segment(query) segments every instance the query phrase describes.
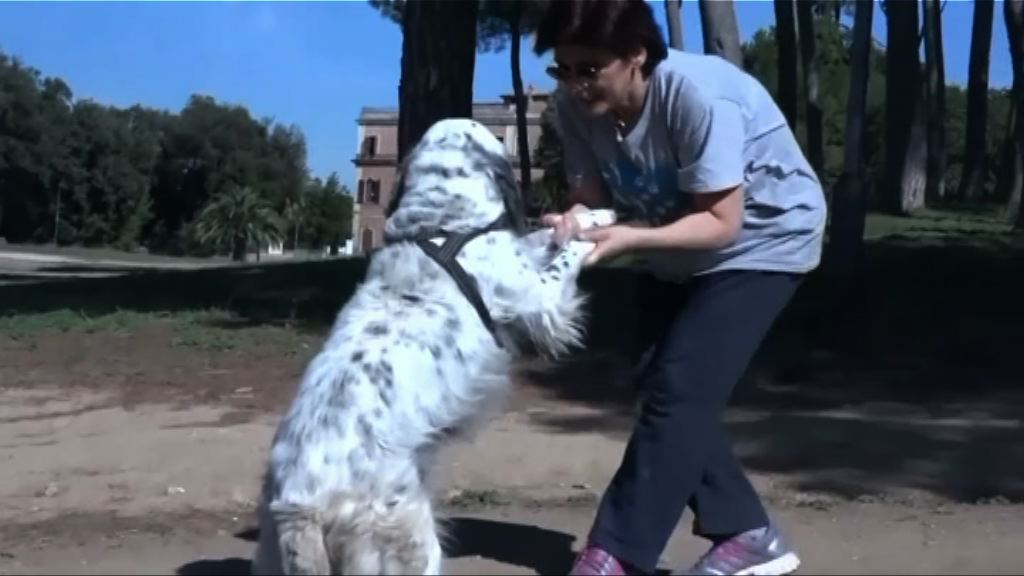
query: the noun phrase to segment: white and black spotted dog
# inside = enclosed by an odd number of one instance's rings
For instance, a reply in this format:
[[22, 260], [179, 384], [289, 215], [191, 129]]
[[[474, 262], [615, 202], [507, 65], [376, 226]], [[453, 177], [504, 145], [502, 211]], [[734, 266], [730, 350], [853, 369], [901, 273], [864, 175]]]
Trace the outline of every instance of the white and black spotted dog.
[[[373, 255], [365, 280], [339, 313], [324, 348], [309, 364], [292, 406], [283, 419], [273, 441], [260, 510], [260, 536], [253, 564], [254, 574], [438, 574], [443, 552], [427, 479], [435, 449], [450, 433], [475, 423], [505, 390], [511, 363], [527, 344], [548, 355], [558, 356], [581, 342], [583, 297], [575, 285], [582, 261], [594, 245], [575, 239], [556, 249], [549, 228], [527, 234], [520, 196], [503, 145], [482, 125], [469, 119], [447, 119], [432, 125], [404, 162], [385, 228], [386, 245]], [[612, 211], [599, 210], [582, 215], [582, 227], [612, 224], [615, 219]]]

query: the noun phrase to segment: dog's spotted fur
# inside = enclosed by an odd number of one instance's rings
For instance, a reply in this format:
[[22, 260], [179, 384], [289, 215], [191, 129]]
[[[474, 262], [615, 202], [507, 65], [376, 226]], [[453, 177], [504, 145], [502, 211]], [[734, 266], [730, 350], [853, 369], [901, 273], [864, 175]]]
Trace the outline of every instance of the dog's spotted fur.
[[[467, 119], [448, 119], [432, 125], [401, 168], [401, 177], [385, 228], [387, 244], [373, 255], [365, 280], [340, 312], [322, 351], [310, 362], [293, 404], [282, 421], [273, 442], [260, 511], [260, 538], [253, 565], [254, 573], [438, 574], [442, 555], [427, 478], [436, 446], [450, 433], [477, 420], [506, 387], [509, 363], [527, 342], [542, 353], [557, 356], [580, 342], [582, 295], [577, 292], [576, 279], [582, 261], [593, 245], [573, 240], [560, 249], [551, 246], [549, 229], [526, 234], [518, 190], [502, 144], [482, 125]], [[450, 276], [411, 241], [445, 232], [467, 232], [486, 226], [504, 213], [510, 215], [511, 229], [491, 231], [472, 240], [458, 253], [458, 261], [475, 280], [481, 296], [496, 325], [500, 348]], [[585, 214], [584, 226], [610, 224], [615, 218], [609, 210]]]

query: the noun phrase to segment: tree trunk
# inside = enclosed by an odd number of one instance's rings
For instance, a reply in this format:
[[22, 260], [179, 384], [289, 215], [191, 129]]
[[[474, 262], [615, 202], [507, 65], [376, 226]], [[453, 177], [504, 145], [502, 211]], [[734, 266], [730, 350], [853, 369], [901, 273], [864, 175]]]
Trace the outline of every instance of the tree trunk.
[[990, 59], [993, 27], [994, 5], [993, 0], [976, 0], [974, 5], [972, 37], [970, 51], [968, 91], [968, 105], [964, 148], [965, 156], [964, 164], [956, 195], [959, 200], [971, 200], [981, 198], [988, 169], [987, 142], [987, 113]]
[[919, 150], [926, 146], [925, 114], [918, 108], [924, 104], [919, 55], [917, 2], [908, 0], [890, 0], [885, 3], [887, 18], [887, 44], [886, 75], [889, 80], [886, 85], [886, 143], [885, 180], [882, 203], [883, 210], [896, 215], [906, 215], [923, 201], [923, 190], [926, 179], [926, 150]]
[[823, 177], [824, 166], [823, 137], [823, 114], [819, 99], [820, 74], [816, 43], [813, 8], [814, 1], [802, 0], [797, 3], [797, 18], [799, 29], [799, 40], [804, 81], [806, 101], [805, 123], [809, 161], [819, 177]]
[[55, 187], [56, 197], [56, 202], [54, 222], [54, 229], [53, 242], [55, 247], [59, 246], [59, 233], [61, 213], [62, 203], [61, 187]]
[[791, 129], [795, 131], [797, 127], [798, 105], [798, 68], [796, 20], [794, 0], [774, 0], [776, 27], [776, 33], [778, 52], [778, 94], [780, 107]]
[[926, 58], [927, 150], [927, 184], [925, 197], [933, 203], [945, 197], [945, 174], [947, 159], [945, 132], [945, 82], [940, 0], [924, 0], [924, 37]]
[[[1015, 228], [1021, 227], [1021, 213], [1024, 209], [1024, 203], [1021, 198], [1024, 194], [1024, 159], [1021, 158], [1022, 148], [1016, 141], [1016, 136], [1012, 136], [1006, 143], [1004, 148], [1003, 161], [1000, 168], [1000, 176], [1001, 192], [1008, 198], [1006, 208], [1006, 219], [1013, 224]], [[1016, 132], [1016, 125], [1013, 130]]]
[[855, 276], [861, 267], [866, 211], [866, 201], [863, 154], [864, 150], [864, 131], [872, 39], [871, 33], [874, 5], [870, 2], [860, 2], [856, 5], [852, 45], [850, 51], [850, 92], [847, 105], [845, 154], [843, 172], [833, 194], [833, 211], [830, 235], [830, 241], [834, 270], [841, 276], [848, 278]]
[[246, 238], [243, 235], [235, 238], [232, 244], [232, 260], [236, 262], [243, 262], [246, 260], [247, 244]]
[[928, 130], [927, 97], [924, 86], [920, 86], [918, 97], [915, 104], [906, 149], [900, 187], [902, 192], [901, 197], [900, 214], [909, 215], [926, 206], [926, 196], [928, 181]]
[[1024, 0], [1004, 0], [1004, 15], [1010, 47], [1013, 75], [1013, 86], [1012, 91], [1015, 110], [1016, 109], [1012, 150], [1014, 155], [1011, 164], [1014, 168], [1014, 176], [1012, 180], [1010, 214], [1016, 228], [1024, 228], [1024, 203], [1020, 200], [1024, 192]]
[[738, 27], [733, 0], [699, 0], [699, 6], [704, 43], [704, 53], [709, 54], [714, 54], [722, 57], [739, 67], [743, 68], [743, 61]]
[[527, 124], [527, 114], [529, 103], [524, 93], [520, 62], [523, 11], [522, 2], [515, 2], [512, 10], [511, 27], [511, 43], [510, 50], [512, 79], [515, 102], [515, 112], [516, 116], [518, 153], [520, 168], [520, 190], [523, 197], [523, 205], [532, 207], [534, 203], [534, 195], [532, 189], [531, 164], [531, 152], [529, 142]]
[[472, 117], [473, 84], [476, 49], [478, 2], [455, 2], [448, 0], [419, 0], [405, 3], [402, 24], [403, 39], [399, 93], [398, 155], [400, 162], [433, 123], [448, 117]]
[[681, 6], [682, 0], [665, 0], [666, 21], [667, 21], [669, 33], [669, 41], [670, 47], [680, 51], [684, 50], [683, 31], [681, 16]]
[[1001, 201], [1008, 201], [1012, 203], [1011, 192], [1014, 188], [1013, 181], [1016, 175], [1018, 162], [1015, 157], [1015, 143], [1014, 136], [1016, 124], [1016, 105], [1011, 96], [1011, 100], [1007, 116], [1005, 133], [1002, 139], [999, 151], [999, 156], [996, 167], [996, 183], [992, 198]]

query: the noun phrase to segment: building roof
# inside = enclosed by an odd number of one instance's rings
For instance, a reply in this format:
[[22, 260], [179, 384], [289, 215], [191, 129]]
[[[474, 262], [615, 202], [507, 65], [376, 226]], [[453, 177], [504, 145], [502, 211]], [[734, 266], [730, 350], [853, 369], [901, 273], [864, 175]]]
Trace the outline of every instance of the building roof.
[[[473, 118], [485, 124], [510, 124], [515, 123], [515, 108], [513, 103], [514, 95], [503, 95], [501, 101], [477, 102], [473, 104]], [[398, 107], [381, 107], [363, 106], [356, 121], [360, 125], [397, 125], [399, 112]], [[551, 93], [529, 89], [525, 92], [532, 102], [545, 102]], [[532, 124], [539, 124], [541, 116], [541, 109], [527, 110], [527, 123]]]

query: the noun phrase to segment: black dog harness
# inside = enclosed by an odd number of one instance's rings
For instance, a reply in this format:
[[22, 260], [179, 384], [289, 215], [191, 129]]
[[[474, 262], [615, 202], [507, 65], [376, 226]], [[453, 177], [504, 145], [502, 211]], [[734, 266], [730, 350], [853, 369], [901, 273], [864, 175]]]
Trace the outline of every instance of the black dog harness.
[[[464, 268], [457, 261], [456, 256], [469, 241], [485, 233], [497, 230], [511, 228], [506, 214], [501, 215], [490, 224], [482, 228], [463, 233], [450, 233], [443, 230], [428, 237], [420, 237], [415, 240], [416, 244], [441, 267], [446, 271], [475, 309], [484, 325], [492, 335], [499, 348], [505, 348], [497, 336], [495, 324], [481, 297], [476, 279], [466, 272]], [[440, 236], [444, 239], [440, 246], [433, 243], [430, 239]]]

